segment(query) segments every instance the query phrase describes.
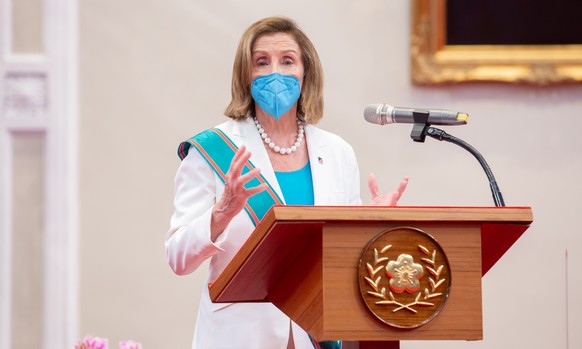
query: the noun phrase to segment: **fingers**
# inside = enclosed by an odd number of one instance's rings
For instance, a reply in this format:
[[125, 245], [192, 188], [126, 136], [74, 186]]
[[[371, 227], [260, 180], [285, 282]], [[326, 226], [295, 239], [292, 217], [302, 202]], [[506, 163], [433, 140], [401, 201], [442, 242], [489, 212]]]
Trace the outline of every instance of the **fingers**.
[[391, 196], [389, 201], [391, 206], [396, 206], [406, 188], [408, 183], [409, 177], [407, 176], [399, 183], [398, 187], [389, 195]]
[[258, 168], [251, 168], [246, 174], [241, 174], [247, 162], [250, 158], [251, 152], [247, 150], [243, 145], [237, 152], [231, 164], [229, 171], [232, 177], [231, 178], [233, 181], [235, 176], [239, 176], [237, 180], [238, 183], [243, 186], [247, 194], [247, 198], [257, 193], [266, 189], [266, 185], [261, 185], [251, 188], [247, 188], [246, 185], [254, 178], [259, 177], [261, 170]]
[[266, 185], [261, 185], [251, 188], [246, 188], [246, 185], [254, 178], [258, 177], [260, 174], [260, 169], [256, 168], [251, 168], [247, 173], [242, 174], [244, 168], [251, 156], [251, 152], [247, 150], [245, 146], [241, 146], [237, 151], [234, 156], [228, 171], [226, 175], [225, 192], [230, 198], [229, 199], [239, 202], [245, 202], [251, 196], [266, 189]]
[[371, 205], [378, 206], [394, 206], [398, 203], [408, 184], [409, 178], [408, 176], [404, 177], [403, 179], [393, 191], [388, 193], [384, 196], [381, 195], [378, 189], [377, 181], [375, 175], [371, 172], [368, 178], [368, 184], [369, 188], [372, 198]]
[[393, 204], [396, 204], [404, 192], [407, 186], [409, 179], [409, 178], [407, 175], [399, 184], [397, 188], [394, 193], [394, 197], [396, 202]]
[[246, 193], [248, 194], [247, 198], [249, 198], [254, 195], [265, 190], [267, 190], [267, 184], [265, 183], [263, 183], [259, 185], [251, 188], [246, 189]]
[[260, 170], [259, 168], [254, 168], [239, 177], [240, 183], [241, 181], [244, 185], [245, 184], [254, 178], [259, 176], [261, 171]]
[[400, 184], [400, 188], [401, 190], [399, 191], [403, 192], [406, 188], [407, 185], [409, 181], [409, 176], [405, 176], [401, 182]]
[[382, 195], [379, 192], [376, 177], [374, 173], [370, 173], [368, 177], [368, 186], [372, 197], [378, 197]]
[[250, 158], [251, 152], [247, 150], [245, 146], [241, 146], [237, 151], [234, 156], [229, 168], [227, 175], [229, 174], [237, 176], [241, 176], [240, 175], [245, 164]]

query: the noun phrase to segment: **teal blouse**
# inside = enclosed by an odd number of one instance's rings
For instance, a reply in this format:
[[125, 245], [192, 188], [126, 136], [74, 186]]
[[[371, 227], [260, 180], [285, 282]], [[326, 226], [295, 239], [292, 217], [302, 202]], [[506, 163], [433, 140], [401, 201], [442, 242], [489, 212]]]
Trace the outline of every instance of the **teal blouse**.
[[314, 205], [314, 196], [312, 174], [309, 160], [304, 167], [296, 171], [284, 172], [275, 172], [276, 177], [284, 197], [285, 203], [288, 205]]

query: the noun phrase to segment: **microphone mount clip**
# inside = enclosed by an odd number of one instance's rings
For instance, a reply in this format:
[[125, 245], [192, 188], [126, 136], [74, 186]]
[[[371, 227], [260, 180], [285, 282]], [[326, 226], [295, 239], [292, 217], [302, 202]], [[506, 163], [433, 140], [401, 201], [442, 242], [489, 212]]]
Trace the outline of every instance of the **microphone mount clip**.
[[426, 138], [427, 130], [430, 126], [428, 122], [429, 115], [430, 115], [429, 111], [419, 110], [415, 110], [413, 113], [413, 118], [414, 122], [410, 137], [416, 142], [424, 143]]

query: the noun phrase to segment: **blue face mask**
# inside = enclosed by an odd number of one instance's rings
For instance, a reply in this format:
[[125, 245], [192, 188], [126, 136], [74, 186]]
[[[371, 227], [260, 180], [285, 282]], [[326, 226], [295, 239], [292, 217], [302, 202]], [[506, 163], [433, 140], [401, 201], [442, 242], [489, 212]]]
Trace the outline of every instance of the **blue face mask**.
[[276, 72], [271, 74], [257, 77], [252, 83], [251, 88], [251, 93], [253, 98], [260, 108], [278, 120], [280, 116], [289, 111], [299, 98], [301, 93], [299, 81], [296, 77], [289, 75], [283, 75]]

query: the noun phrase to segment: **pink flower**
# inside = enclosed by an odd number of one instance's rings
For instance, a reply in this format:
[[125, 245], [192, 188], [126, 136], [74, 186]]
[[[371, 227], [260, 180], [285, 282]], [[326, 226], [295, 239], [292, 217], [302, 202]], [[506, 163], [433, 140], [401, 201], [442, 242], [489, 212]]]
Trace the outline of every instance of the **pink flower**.
[[142, 348], [141, 344], [136, 342], [130, 341], [122, 341], [120, 342], [119, 343], [119, 348], [122, 349], [142, 349]]
[[83, 340], [82, 342], [78, 343], [75, 347], [75, 349], [107, 349], [108, 346], [107, 339], [96, 337], [86, 336]]

